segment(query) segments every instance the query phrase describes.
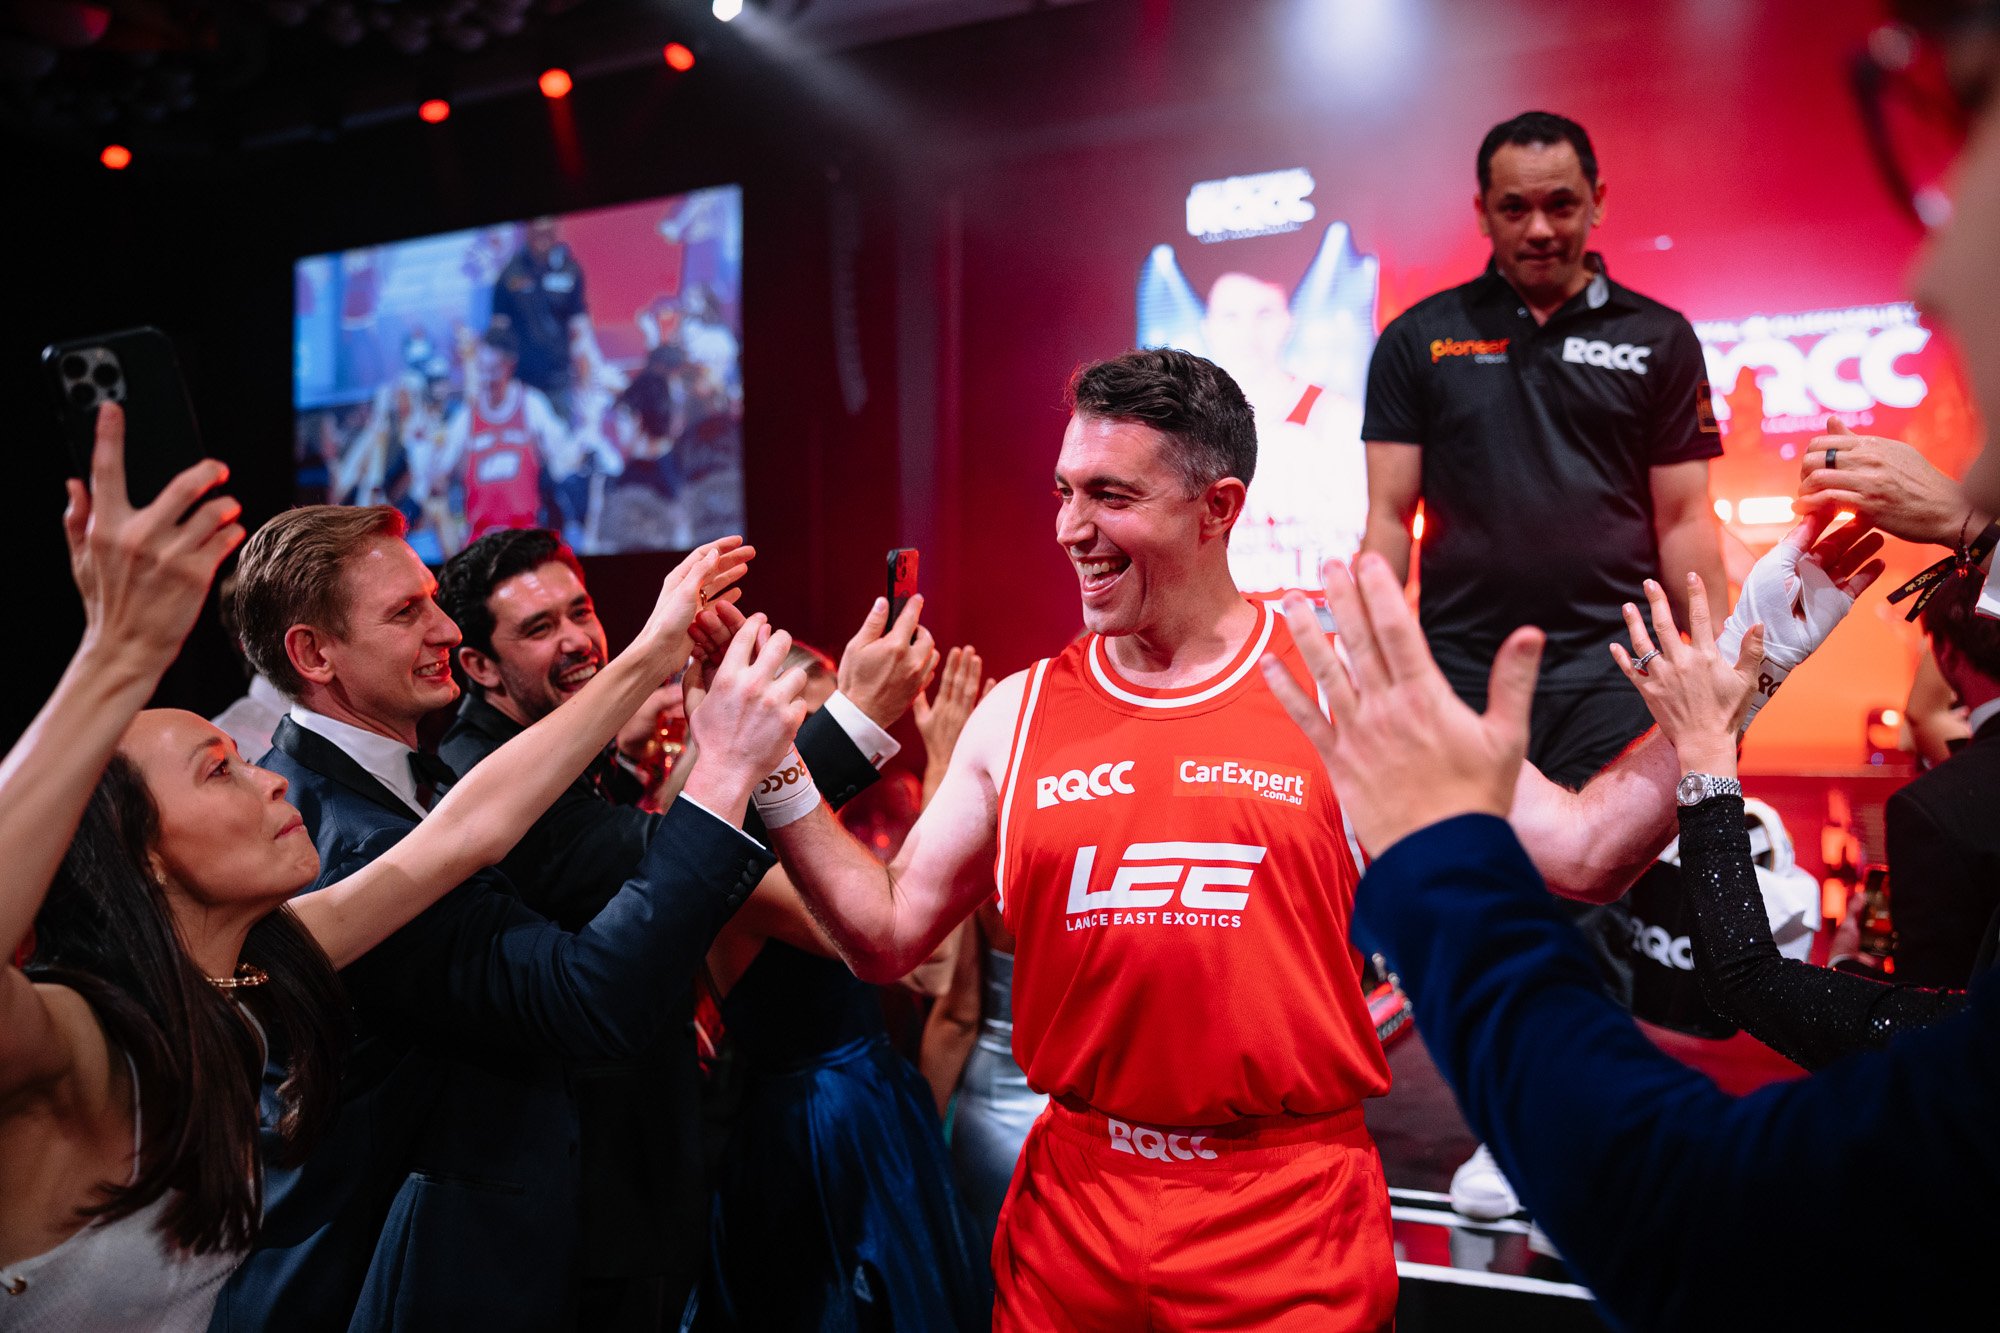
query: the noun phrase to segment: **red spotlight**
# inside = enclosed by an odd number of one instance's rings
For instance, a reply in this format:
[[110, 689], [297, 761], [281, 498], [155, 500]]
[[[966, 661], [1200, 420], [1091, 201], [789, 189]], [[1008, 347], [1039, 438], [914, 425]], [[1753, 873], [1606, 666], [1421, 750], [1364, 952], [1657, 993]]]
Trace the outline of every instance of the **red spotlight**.
[[552, 100], [564, 98], [572, 91], [573, 83], [570, 74], [559, 66], [543, 71], [538, 80], [539, 87], [544, 96]]
[[678, 72], [685, 72], [693, 68], [696, 59], [690, 48], [679, 42], [666, 44], [663, 50], [664, 60], [669, 67]]
[[429, 99], [420, 104], [417, 114], [422, 121], [431, 124], [439, 124], [449, 119], [452, 111], [449, 102], [443, 99]]
[[128, 148], [115, 143], [106, 146], [100, 154], [100, 163], [111, 170], [123, 170], [131, 163], [133, 155]]

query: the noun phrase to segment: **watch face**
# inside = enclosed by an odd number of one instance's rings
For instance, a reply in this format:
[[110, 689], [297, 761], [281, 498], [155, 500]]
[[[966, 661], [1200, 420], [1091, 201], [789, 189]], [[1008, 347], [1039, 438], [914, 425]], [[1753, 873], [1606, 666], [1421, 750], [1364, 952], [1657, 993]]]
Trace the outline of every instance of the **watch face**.
[[1706, 794], [1707, 784], [1701, 776], [1696, 774], [1688, 774], [1681, 779], [1677, 788], [1677, 799], [1680, 805], [1691, 805], [1699, 802]]

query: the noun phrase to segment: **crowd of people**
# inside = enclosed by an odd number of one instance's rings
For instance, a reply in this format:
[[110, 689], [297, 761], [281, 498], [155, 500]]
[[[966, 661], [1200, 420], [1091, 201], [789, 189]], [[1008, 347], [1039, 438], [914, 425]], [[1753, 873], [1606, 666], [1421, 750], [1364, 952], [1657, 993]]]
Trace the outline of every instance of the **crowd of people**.
[[[1829, 432], [1802, 459], [1799, 527], [1751, 569], [1731, 607], [1694, 505], [1714, 443], [1690, 366], [1640, 386], [1566, 350], [1587, 333], [1677, 345], [1677, 315], [1611, 283], [1584, 245], [1603, 189], [1582, 127], [1534, 112], [1488, 135], [1478, 162], [1493, 268], [1384, 333], [1367, 409], [1376, 514], [1360, 558], [1325, 568], [1325, 602], [1246, 599], [1230, 575], [1227, 543], [1257, 464], [1252, 406], [1220, 367], [1179, 350], [1129, 351], [1078, 369], [1055, 465], [1058, 541], [1077, 574], [1083, 635], [997, 683], [970, 646], [939, 652], [918, 599], [873, 605], [836, 660], [744, 604], [755, 548], [725, 536], [675, 566], [638, 636], [614, 655], [571, 545], [528, 522], [498, 524], [432, 572], [395, 505], [295, 507], [247, 534], [219, 463], [198, 464], [141, 509], [126, 497], [124, 415], [110, 404], [62, 521], [87, 627], [62, 681], [0, 769], [0, 1326], [43, 1329], [1389, 1329], [1398, 1299], [1388, 1191], [1360, 1107], [1390, 1084], [1355, 945], [1388, 959], [1482, 1149], [1470, 1208], [1529, 1212], [1619, 1327], [1902, 1326], [1981, 1306], [1982, 1204], [2000, 1179], [1994, 864], [1977, 836], [2000, 674], [1987, 571], [2000, 530], [2000, 451], [1984, 452], [1961, 487], [1898, 441]], [[1756, 877], [1736, 756], [1759, 707], [1824, 644], [1882, 571], [1880, 532], [1950, 551], [1921, 581], [1936, 668], [1969, 710], [1970, 743], [1912, 789], [1892, 833], [1899, 891], [1948, 903], [1895, 985], [1781, 955]], [[1664, 1053], [1635, 1026], [1588, 906], [1614, 904], [1676, 834], [1700, 980], [1715, 1009], [1811, 1073], [1737, 1097]], [[1984, 408], [2000, 403], [2000, 31], [1988, 6], [1937, 2], [1906, 15], [1942, 47], [1975, 130], [1960, 165], [1956, 219], [1931, 238], [1918, 295], [1958, 336]], [[1566, 548], [1560, 578], [1508, 573], [1538, 538], [1483, 519], [1479, 431], [1524, 439], [1617, 525], [1610, 566]], [[228, 621], [261, 685], [230, 729], [148, 702], [229, 560]], [[1446, 535], [1412, 614], [1402, 523], [1420, 493]], [[1521, 420], [1490, 411], [1489, 357], [1548, 361]], [[1864, 1233], [1887, 1282], [1802, 1282]], [[881, 987], [934, 999], [906, 1059]], [[1466, 319], [1465, 354], [1408, 355], [1429, 319]], [[906, 713], [923, 741], [923, 775], [890, 769]], [[1537, 423], [1580, 420], [1565, 395], [1595, 402], [1600, 429], [1554, 439]], [[1841, 1163], [1879, 1162], [1865, 1193]], [[1575, 453], [1619, 450], [1616, 475]]]

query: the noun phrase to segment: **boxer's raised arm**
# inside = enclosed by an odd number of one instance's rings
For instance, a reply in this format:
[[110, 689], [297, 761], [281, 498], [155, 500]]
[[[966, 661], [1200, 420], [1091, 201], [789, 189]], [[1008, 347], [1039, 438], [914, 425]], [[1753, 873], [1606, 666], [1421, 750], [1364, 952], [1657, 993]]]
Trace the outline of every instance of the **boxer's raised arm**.
[[1676, 833], [1675, 789], [1682, 775], [1676, 752], [1657, 729], [1651, 729], [1578, 792], [1557, 785], [1529, 763], [1523, 765], [1509, 818], [1517, 836], [1551, 889], [1562, 896], [1607, 903], [1621, 897]]
[[993, 862], [1007, 749], [1025, 685], [1026, 673], [1018, 673], [997, 685], [976, 707], [956, 747], [942, 784], [915, 824], [895, 861], [886, 868], [837, 821], [823, 803], [807, 816], [770, 832], [773, 845], [807, 904], [843, 958], [859, 978], [882, 985], [895, 981], [927, 958], [940, 940], [992, 892]]

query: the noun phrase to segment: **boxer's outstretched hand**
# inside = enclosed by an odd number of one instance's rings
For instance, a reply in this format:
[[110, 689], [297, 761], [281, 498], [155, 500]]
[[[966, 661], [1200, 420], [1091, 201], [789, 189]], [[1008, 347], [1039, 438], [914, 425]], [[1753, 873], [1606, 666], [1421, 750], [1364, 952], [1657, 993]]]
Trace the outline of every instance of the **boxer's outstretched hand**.
[[1487, 712], [1478, 715], [1457, 698], [1439, 671], [1406, 602], [1401, 585], [1380, 555], [1366, 554], [1357, 563], [1354, 578], [1335, 560], [1323, 569], [1328, 599], [1339, 627], [1344, 662], [1304, 597], [1292, 593], [1283, 602], [1287, 627], [1330, 706], [1331, 722], [1274, 656], [1263, 658], [1264, 677], [1287, 711], [1315, 746], [1366, 851], [1377, 856], [1407, 834], [1441, 820], [1469, 812], [1507, 815], [1527, 748], [1529, 715], [1544, 637], [1538, 628], [1519, 628], [1501, 645], [1491, 673]]

